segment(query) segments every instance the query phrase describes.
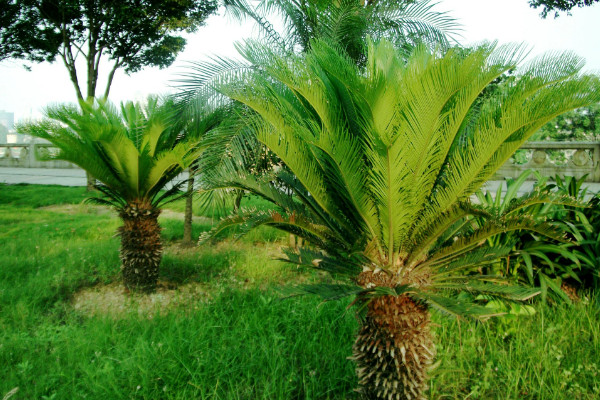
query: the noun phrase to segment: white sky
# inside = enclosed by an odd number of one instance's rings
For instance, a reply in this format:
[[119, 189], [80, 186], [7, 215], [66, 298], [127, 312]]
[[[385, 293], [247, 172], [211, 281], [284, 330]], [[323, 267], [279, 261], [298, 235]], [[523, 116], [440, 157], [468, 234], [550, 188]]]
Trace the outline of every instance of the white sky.
[[[461, 45], [496, 39], [501, 43], [512, 42], [525, 43], [532, 47], [532, 55], [551, 50], [571, 50], [587, 59], [586, 70], [600, 72], [600, 5], [574, 10], [572, 16], [563, 15], [556, 20], [549, 16], [545, 21], [539, 17], [540, 10], [529, 9], [528, 0], [440, 0], [436, 9], [449, 11], [462, 25]], [[236, 54], [233, 43], [257, 32], [249, 22], [242, 26], [221, 16], [212, 16], [207, 25], [188, 38], [188, 45], [172, 66], [166, 69], [147, 68], [138, 73], [128, 76], [121, 72], [116, 74], [109, 98], [114, 102], [133, 99], [140, 99], [154, 93], [158, 94], [173, 91], [168, 87], [185, 66], [185, 61], [196, 61], [211, 55], [232, 56]], [[22, 61], [0, 61], [0, 110], [14, 112], [16, 121], [25, 118], [40, 117], [42, 108], [51, 103], [72, 102], [77, 98], [62, 61], [58, 59], [54, 64], [43, 63], [30, 65], [32, 72], [25, 71]], [[97, 91], [100, 96], [104, 90], [103, 70]]]

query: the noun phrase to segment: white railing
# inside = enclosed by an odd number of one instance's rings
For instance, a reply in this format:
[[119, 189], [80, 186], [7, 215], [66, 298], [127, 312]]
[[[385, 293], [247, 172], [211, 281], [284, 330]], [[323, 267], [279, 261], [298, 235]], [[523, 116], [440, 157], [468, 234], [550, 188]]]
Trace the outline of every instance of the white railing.
[[[530, 142], [522, 146], [518, 153], [514, 156], [497, 171], [495, 178], [500, 179], [507, 177], [515, 177], [521, 174], [525, 169], [532, 169], [538, 171], [541, 175], [551, 177], [558, 175], [564, 175], [580, 177], [587, 175], [586, 182], [600, 182], [600, 142]], [[0, 167], [49, 168], [78, 168], [72, 164], [64, 161], [39, 161], [38, 156], [43, 153], [57, 150], [50, 144], [30, 143], [32, 144], [0, 144]]]

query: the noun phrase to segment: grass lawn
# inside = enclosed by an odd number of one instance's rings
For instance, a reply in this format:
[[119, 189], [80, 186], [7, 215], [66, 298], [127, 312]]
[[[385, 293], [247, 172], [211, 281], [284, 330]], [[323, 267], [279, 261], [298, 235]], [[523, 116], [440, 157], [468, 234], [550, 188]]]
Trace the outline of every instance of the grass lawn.
[[[322, 304], [314, 297], [282, 299], [277, 289], [282, 285], [321, 278], [312, 272], [300, 271], [275, 260], [288, 237], [265, 228], [243, 239], [197, 248], [181, 248], [178, 243], [183, 233], [182, 203], [175, 204], [161, 216], [165, 249], [158, 292], [150, 296], [126, 295], [119, 283], [118, 237], [113, 236], [120, 220], [107, 208], [83, 205], [84, 189], [54, 186], [0, 185], [0, 376], [0, 399], [353, 399], [356, 382], [350, 354], [357, 321], [346, 309], [349, 301]], [[600, 303], [597, 296], [590, 294], [572, 307], [535, 305], [536, 315], [497, 319], [484, 324], [434, 317], [439, 360], [431, 374], [430, 399], [600, 399]], [[194, 225], [195, 236], [210, 228], [213, 220], [200, 215]], [[256, 199], [248, 199], [249, 204], [260, 205]]]

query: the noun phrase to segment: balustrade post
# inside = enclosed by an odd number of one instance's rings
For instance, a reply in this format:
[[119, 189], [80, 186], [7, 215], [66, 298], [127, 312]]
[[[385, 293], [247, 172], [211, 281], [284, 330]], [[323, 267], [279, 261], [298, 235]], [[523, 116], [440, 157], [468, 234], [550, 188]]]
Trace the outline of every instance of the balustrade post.
[[592, 163], [593, 167], [592, 180], [595, 182], [600, 182], [600, 142], [596, 143], [595, 144], [592, 154]]
[[28, 154], [28, 167], [32, 168], [35, 167], [36, 163], [36, 156], [35, 152], [36, 150], [36, 146], [34, 142], [33, 141], [29, 143]]

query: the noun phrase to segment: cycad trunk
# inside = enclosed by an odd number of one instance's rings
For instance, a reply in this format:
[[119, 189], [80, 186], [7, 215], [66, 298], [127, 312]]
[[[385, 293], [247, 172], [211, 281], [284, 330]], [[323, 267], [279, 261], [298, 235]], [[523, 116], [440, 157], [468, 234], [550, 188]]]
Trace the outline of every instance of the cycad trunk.
[[144, 202], [133, 202], [120, 211], [120, 216], [123, 221], [123, 225], [119, 230], [121, 241], [120, 257], [122, 262], [122, 273], [125, 286], [132, 290], [151, 291], [155, 289], [158, 279], [159, 267], [162, 255], [162, 245], [160, 235], [160, 227], [157, 220], [160, 210], [156, 209]]
[[407, 400], [426, 399], [425, 394], [427, 387], [427, 371], [433, 360], [435, 350], [430, 329], [430, 319], [428, 310], [425, 306], [416, 302], [406, 295], [379, 297], [368, 303], [366, 315], [362, 321], [353, 349], [361, 391], [366, 399]]

